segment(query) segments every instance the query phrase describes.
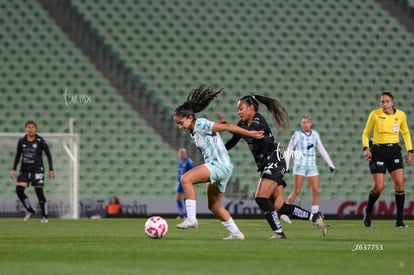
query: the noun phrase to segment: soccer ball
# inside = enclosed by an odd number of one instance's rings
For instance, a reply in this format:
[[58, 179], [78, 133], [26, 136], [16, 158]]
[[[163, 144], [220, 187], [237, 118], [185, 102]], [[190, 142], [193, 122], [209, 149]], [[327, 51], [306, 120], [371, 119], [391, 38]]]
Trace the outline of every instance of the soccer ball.
[[168, 230], [168, 225], [165, 219], [159, 216], [151, 216], [146, 222], [144, 228], [145, 233], [149, 238], [156, 239], [161, 239], [164, 237]]

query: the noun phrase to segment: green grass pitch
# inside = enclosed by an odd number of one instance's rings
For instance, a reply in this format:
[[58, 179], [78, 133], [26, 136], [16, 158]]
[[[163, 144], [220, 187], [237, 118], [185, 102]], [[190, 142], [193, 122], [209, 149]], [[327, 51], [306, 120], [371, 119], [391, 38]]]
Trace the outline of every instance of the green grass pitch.
[[294, 220], [292, 224], [282, 224], [289, 239], [283, 240], [268, 240], [272, 234], [265, 220], [235, 220], [247, 238], [243, 241], [224, 241], [227, 232], [217, 219], [199, 219], [199, 228], [188, 230], [178, 230], [175, 226], [179, 221], [168, 218], [169, 230], [165, 238], [161, 240], [153, 240], [146, 237], [143, 230], [145, 219], [62, 220], [58, 219], [51, 219], [48, 224], [41, 224], [38, 219], [33, 219], [27, 223], [15, 218], [0, 218], [0, 274], [185, 274], [327, 274], [414, 274], [414, 222], [407, 220], [408, 228], [395, 228], [393, 220], [373, 220], [372, 228], [365, 228], [361, 221], [339, 220], [327, 220], [329, 234], [323, 238], [317, 228], [308, 222]]

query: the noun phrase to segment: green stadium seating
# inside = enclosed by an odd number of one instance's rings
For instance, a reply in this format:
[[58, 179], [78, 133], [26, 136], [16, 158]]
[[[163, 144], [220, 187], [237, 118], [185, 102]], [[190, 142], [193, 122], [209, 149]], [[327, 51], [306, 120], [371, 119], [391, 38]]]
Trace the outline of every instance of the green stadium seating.
[[[213, 84], [225, 90], [201, 115], [214, 120], [214, 112], [222, 112], [229, 122], [237, 123], [236, 99], [247, 94], [261, 94], [281, 99], [289, 113], [292, 128], [276, 135], [282, 146], [286, 147], [292, 131], [300, 127], [300, 118], [306, 114], [311, 115], [326, 147], [338, 169], [331, 175], [322, 159], [318, 159], [321, 181], [321, 199], [365, 199], [371, 181], [367, 166], [362, 156], [360, 141], [363, 127], [370, 111], [378, 106], [378, 94], [385, 90], [395, 91], [397, 106], [405, 110], [410, 121], [414, 119], [412, 94], [414, 85], [414, 37], [374, 1], [271, 1], [250, 2], [228, 0], [218, 1], [98, 1], [75, 0], [70, 2], [70, 10], [78, 12], [88, 25], [79, 28], [90, 28], [115, 55], [122, 65], [140, 78], [146, 87], [164, 107], [171, 111], [185, 99], [189, 90], [201, 84]], [[0, 59], [8, 70], [0, 70], [0, 78], [5, 85], [0, 91], [10, 104], [0, 103], [6, 118], [0, 124], [1, 131], [17, 131], [24, 122], [26, 113], [20, 111], [19, 101], [27, 102], [25, 108], [38, 109], [32, 113], [39, 118], [39, 124], [50, 132], [64, 128], [67, 120], [75, 112], [79, 131], [82, 135], [82, 182], [87, 188], [81, 190], [87, 198], [119, 192], [125, 196], [170, 198], [174, 190], [168, 184], [175, 181], [175, 153], [126, 102], [58, 28], [36, 2], [2, 3], [0, 21], [8, 39], [0, 39]], [[259, 177], [246, 145], [242, 143], [230, 152], [237, 173], [252, 193]], [[76, 105], [69, 111], [62, 101], [63, 87], [74, 87], [91, 94], [98, 107]], [[105, 156], [98, 148], [97, 136], [110, 147]], [[33, 94], [40, 89], [49, 100], [45, 101]], [[109, 179], [108, 186], [101, 189], [100, 176]], [[263, 105], [260, 110], [273, 126], [273, 122]], [[409, 167], [406, 171], [407, 182], [412, 181], [413, 173]], [[291, 190], [292, 180], [289, 174], [286, 194]], [[159, 170], [153, 175], [148, 175], [154, 165]], [[25, 13], [25, 19], [17, 20], [15, 15]], [[225, 141], [231, 136], [226, 133], [222, 133]], [[301, 198], [310, 196], [305, 189]], [[31, 26], [30, 31], [24, 28], [29, 21]], [[161, 181], [161, 175], [167, 175], [167, 180]], [[150, 183], [157, 185], [147, 189]], [[28, 86], [33, 90], [27, 94]]]
[[[105, 199], [111, 195], [118, 194], [121, 199], [141, 199], [140, 189], [146, 189], [152, 178], [147, 174], [157, 174], [159, 179], [168, 182], [174, 182], [176, 178], [176, 154], [132, 108], [116, 91], [103, 76], [63, 33], [37, 2], [26, 2], [2, 4], [1, 22], [8, 22], [3, 35], [8, 38], [0, 41], [0, 58], [7, 70], [2, 70], [0, 78], [2, 84], [1, 97], [3, 115], [0, 119], [0, 132], [22, 132], [25, 121], [30, 118], [38, 122], [40, 132], [59, 132], [66, 129], [67, 122], [70, 117], [75, 118], [75, 130], [81, 134], [81, 142], [80, 146], [81, 180], [80, 186], [81, 198], [86, 199], [94, 198]], [[67, 87], [71, 94], [88, 94], [93, 102], [85, 106], [78, 100], [67, 106], [63, 96]], [[7, 183], [3, 189], [2, 196], [14, 196], [14, 182], [6, 178], [8, 173], [2, 173], [0, 180]], [[138, 169], [134, 168], [141, 156], [146, 156], [145, 164]], [[131, 181], [137, 181], [139, 188], [129, 191]], [[164, 152], [161, 158], [155, 158], [154, 149]], [[11, 162], [4, 162], [1, 166], [10, 169]], [[52, 183], [46, 188], [47, 192], [54, 192]], [[148, 193], [146, 198], [156, 197], [155, 194]], [[60, 156], [54, 156], [56, 163]], [[14, 148], [10, 153], [14, 158]], [[24, 18], [16, 15], [25, 14]], [[153, 142], [148, 145], [147, 140]]]

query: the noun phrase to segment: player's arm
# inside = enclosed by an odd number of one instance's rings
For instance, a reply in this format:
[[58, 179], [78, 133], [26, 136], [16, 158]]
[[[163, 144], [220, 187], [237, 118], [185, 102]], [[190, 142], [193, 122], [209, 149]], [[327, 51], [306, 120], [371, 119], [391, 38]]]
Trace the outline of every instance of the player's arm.
[[22, 152], [21, 142], [19, 139], [17, 146], [16, 153], [12, 169], [9, 174], [10, 176], [10, 178], [15, 178], [16, 174], [17, 166], [20, 160], [20, 159]]
[[[230, 150], [240, 141], [241, 137], [240, 135], [234, 134], [233, 134], [231, 138], [231, 139], [226, 142], [225, 146], [227, 150]], [[220, 123], [224, 123], [225, 124], [227, 123], [224, 116], [222, 114], [218, 113], [215, 113], [216, 117], [220, 120]]]
[[321, 140], [319, 136], [318, 135], [317, 142], [317, 148], [319, 152], [320, 152], [323, 157], [325, 161], [328, 165], [332, 173], [334, 171], [335, 167], [333, 162], [330, 157]]
[[223, 123], [214, 123], [213, 126], [213, 132], [219, 132], [226, 131], [231, 132], [231, 133], [240, 135], [253, 138], [255, 139], [259, 139], [263, 138], [264, 134], [264, 131], [249, 131], [233, 124]]
[[52, 157], [48, 144], [44, 141], [43, 140], [42, 147], [42, 148], [46, 155], [48, 160], [49, 168], [49, 176], [50, 178], [54, 178], [55, 176], [55, 172], [53, 166], [53, 161]]
[[413, 149], [412, 144], [411, 137], [407, 122], [405, 114], [404, 114], [401, 126], [400, 132], [403, 138], [406, 149], [408, 153], [407, 154], [406, 161], [407, 165], [410, 165], [412, 162]]
[[362, 138], [362, 143], [365, 159], [370, 160], [371, 158], [371, 153], [369, 149], [369, 138], [375, 123], [375, 119], [374, 112], [371, 112], [366, 123], [365, 127], [363, 131]]

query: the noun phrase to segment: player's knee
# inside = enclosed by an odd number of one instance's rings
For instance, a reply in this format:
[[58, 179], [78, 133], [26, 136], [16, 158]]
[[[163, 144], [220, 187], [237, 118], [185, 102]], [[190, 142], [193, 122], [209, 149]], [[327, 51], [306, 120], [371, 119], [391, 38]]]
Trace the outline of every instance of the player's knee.
[[269, 199], [262, 197], [256, 197], [255, 200], [257, 204], [262, 210], [264, 212], [272, 212], [273, 210], [273, 206], [270, 202]]
[[220, 208], [222, 206], [216, 203], [210, 203], [209, 201], [208, 206], [208, 208], [211, 212], [216, 213]]
[[25, 187], [17, 185], [16, 188], [16, 193], [18, 197], [24, 196]]
[[378, 193], [382, 193], [383, 189], [384, 191], [385, 185], [383, 184], [376, 184], [374, 188]]
[[43, 188], [35, 188], [35, 191], [38, 198], [39, 202], [46, 202], [46, 199], [44, 195]]
[[186, 186], [190, 184], [191, 184], [191, 183], [188, 178], [189, 177], [183, 176], [181, 178], [181, 182], [182, 186]]
[[402, 181], [400, 182], [395, 182], [394, 185], [394, 189], [397, 191], [403, 191], [404, 189], [404, 182]]

